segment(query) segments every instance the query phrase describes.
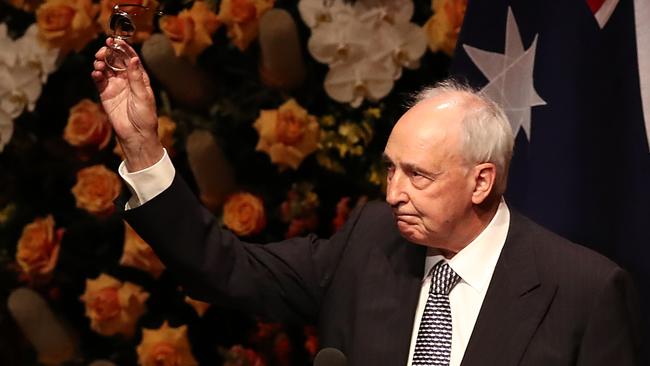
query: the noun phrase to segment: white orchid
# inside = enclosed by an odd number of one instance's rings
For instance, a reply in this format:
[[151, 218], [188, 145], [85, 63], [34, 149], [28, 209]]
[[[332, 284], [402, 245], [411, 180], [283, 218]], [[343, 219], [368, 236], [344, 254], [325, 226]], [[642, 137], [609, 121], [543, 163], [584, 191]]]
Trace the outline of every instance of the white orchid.
[[335, 21], [327, 24], [324, 24], [313, 30], [312, 35], [308, 42], [308, 48], [313, 57], [318, 61], [333, 66], [337, 64], [350, 62], [354, 60], [359, 60], [366, 56], [368, 52], [367, 48], [370, 44], [369, 39], [374, 38], [371, 29], [356, 21]]
[[301, 17], [307, 26], [313, 29], [323, 24], [331, 23], [336, 20], [347, 19], [354, 19], [353, 8], [348, 5], [342, 0], [301, 0], [298, 4], [298, 9]]
[[325, 90], [332, 99], [342, 103], [347, 103], [356, 108], [360, 106], [364, 99], [373, 101], [377, 101], [385, 97], [391, 91], [394, 84], [393, 76], [395, 71], [382, 62], [374, 62], [365, 60], [362, 62], [357, 62], [346, 64], [342, 64], [331, 67], [325, 79], [324, 84]]
[[59, 49], [46, 47], [38, 38], [38, 28], [36, 24], [32, 24], [21, 38], [16, 41], [19, 59], [22, 64], [31, 66], [37, 68], [40, 73], [41, 81], [45, 83], [49, 75], [57, 69], [57, 61], [59, 54]]
[[37, 101], [42, 91], [42, 86], [52, 72], [56, 70], [56, 65], [59, 53], [59, 49], [50, 49], [41, 44], [38, 38], [38, 28], [36, 24], [32, 24], [18, 40], [14, 40], [9, 37], [6, 24], [2, 23], [0, 27], [0, 74], [0, 153], [10, 140], [13, 133], [13, 120], [22, 114], [24, 110], [33, 111]]
[[412, 0], [357, 0], [354, 7], [354, 10], [357, 15], [357, 17], [363, 21], [371, 21], [375, 22], [380, 21], [392, 24], [409, 23], [414, 13], [414, 5]]
[[383, 47], [381, 51], [378, 51], [377, 58], [382, 59], [386, 62], [389, 67], [393, 67], [395, 80], [400, 79], [402, 67], [410, 69], [417, 69], [420, 65], [419, 61], [426, 51], [427, 47], [427, 40], [422, 28], [412, 23], [403, 23], [394, 25], [386, 24], [378, 28], [375, 36], [382, 41]]
[[12, 118], [18, 117], [26, 107], [29, 111], [33, 111], [36, 102], [42, 90], [42, 85], [39, 72], [35, 67], [18, 65], [10, 69], [5, 67], [0, 69], [0, 109], [6, 113]]
[[6, 113], [0, 110], [0, 152], [2, 152], [5, 146], [10, 140], [13, 134], [13, 119]]
[[312, 28], [312, 34], [308, 42], [308, 48], [312, 56], [319, 62], [328, 64], [330, 68], [324, 82], [325, 91], [334, 100], [345, 103], [349, 103], [354, 107], [359, 107], [365, 98], [376, 102], [391, 92], [395, 80], [399, 79], [403, 67], [415, 69], [419, 66], [419, 61], [426, 50], [427, 42], [423, 29], [410, 21], [414, 11], [413, 0], [357, 0], [353, 6], [338, 0], [301, 0], [298, 5], [304, 22]]
[[10, 67], [14, 66], [16, 63], [18, 58], [17, 53], [17, 49], [13, 40], [8, 34], [8, 29], [6, 23], [0, 23], [0, 50], [2, 50], [0, 53], [0, 63]]

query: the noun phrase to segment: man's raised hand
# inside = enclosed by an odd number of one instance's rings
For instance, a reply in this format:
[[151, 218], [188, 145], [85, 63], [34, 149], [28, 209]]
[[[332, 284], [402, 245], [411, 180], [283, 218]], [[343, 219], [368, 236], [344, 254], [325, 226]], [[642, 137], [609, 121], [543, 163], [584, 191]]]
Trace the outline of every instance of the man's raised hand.
[[131, 57], [126, 71], [114, 71], [107, 66], [104, 60], [106, 53], [114, 40], [108, 38], [106, 46], [101, 48], [95, 55], [94, 68], [91, 75], [96, 84], [103, 107], [109, 118], [125, 156], [126, 169], [132, 172], [146, 168], [156, 163], [163, 156], [163, 149], [157, 134], [157, 120], [155, 98], [151, 88], [149, 78], [134, 50], [127, 44], [121, 40], [120, 47], [124, 48]]

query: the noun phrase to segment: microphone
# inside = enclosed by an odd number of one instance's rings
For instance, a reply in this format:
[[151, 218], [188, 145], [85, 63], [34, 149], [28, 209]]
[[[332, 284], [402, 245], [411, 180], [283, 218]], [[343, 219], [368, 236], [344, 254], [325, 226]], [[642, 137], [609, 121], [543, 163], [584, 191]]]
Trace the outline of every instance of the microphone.
[[314, 359], [313, 366], [347, 366], [347, 359], [345, 355], [339, 350], [335, 348], [328, 347], [323, 349], [318, 352]]

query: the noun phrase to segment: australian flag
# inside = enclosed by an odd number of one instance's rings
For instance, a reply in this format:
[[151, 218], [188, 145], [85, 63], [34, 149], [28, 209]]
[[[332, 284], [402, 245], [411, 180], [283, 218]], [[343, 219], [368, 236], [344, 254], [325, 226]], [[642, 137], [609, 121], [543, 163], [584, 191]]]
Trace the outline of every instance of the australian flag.
[[637, 283], [647, 328], [650, 301], [650, 0], [469, 0], [450, 74], [481, 89], [505, 108], [516, 136], [516, 143], [506, 199], [510, 205], [551, 230], [573, 241], [592, 248], [612, 259], [632, 274]]

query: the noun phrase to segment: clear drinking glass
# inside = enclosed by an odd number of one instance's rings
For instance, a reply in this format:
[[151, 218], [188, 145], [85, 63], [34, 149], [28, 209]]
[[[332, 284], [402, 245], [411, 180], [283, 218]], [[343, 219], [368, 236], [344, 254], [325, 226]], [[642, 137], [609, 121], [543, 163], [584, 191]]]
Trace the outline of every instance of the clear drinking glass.
[[106, 52], [105, 61], [107, 66], [116, 71], [125, 71], [129, 61], [133, 55], [129, 51], [125, 44], [136, 32], [136, 26], [139, 18], [147, 15], [153, 10], [146, 6], [135, 4], [116, 4], [113, 8], [112, 13], [109, 19], [109, 27], [111, 31], [111, 35], [112, 41]]

